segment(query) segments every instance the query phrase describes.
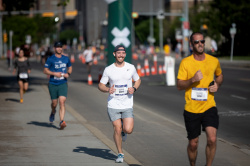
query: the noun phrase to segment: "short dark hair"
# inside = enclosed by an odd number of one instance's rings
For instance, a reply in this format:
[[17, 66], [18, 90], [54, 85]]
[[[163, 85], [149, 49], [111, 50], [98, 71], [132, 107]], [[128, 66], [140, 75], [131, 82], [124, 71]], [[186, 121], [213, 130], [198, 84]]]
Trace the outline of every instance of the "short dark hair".
[[192, 45], [193, 40], [193, 36], [198, 34], [203, 36], [204, 38], [204, 35], [200, 32], [193, 32], [190, 37], [190, 41]]
[[[113, 53], [114, 52], [119, 51], [125, 51], [126, 53], [126, 49], [125, 46], [121, 45], [117, 45], [114, 49]], [[122, 50], [118, 48], [122, 47], [123, 49]]]

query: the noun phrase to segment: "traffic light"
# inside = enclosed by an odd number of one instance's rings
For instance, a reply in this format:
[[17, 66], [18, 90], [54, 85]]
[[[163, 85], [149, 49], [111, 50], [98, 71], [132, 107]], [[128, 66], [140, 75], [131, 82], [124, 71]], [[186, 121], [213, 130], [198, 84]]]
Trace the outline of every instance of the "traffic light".
[[139, 16], [138, 12], [132, 12], [132, 17], [133, 19], [137, 19]]
[[3, 35], [3, 39], [4, 43], [6, 43], [8, 39], [7, 37], [7, 33], [4, 33]]

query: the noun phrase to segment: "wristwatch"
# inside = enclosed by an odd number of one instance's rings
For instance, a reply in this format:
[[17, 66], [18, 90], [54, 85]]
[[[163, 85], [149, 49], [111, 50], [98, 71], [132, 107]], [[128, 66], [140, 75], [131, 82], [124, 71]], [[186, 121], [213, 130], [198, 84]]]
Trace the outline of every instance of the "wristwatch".
[[135, 93], [137, 89], [134, 87], [133, 88]]
[[68, 72], [68, 75], [72, 74]]

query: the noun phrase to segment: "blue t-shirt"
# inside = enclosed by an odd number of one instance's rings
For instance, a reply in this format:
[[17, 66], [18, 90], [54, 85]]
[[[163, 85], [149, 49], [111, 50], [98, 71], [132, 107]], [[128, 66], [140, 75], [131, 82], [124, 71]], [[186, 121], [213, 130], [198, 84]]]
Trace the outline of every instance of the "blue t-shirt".
[[[72, 66], [70, 61], [68, 57], [63, 55], [61, 56], [63, 57], [59, 58], [54, 55], [53, 55], [49, 57], [46, 62], [44, 67], [49, 69], [52, 72], [58, 72], [67, 73], [67, 68]], [[59, 78], [52, 75], [50, 75], [50, 78], [49, 83], [56, 85], [59, 85], [67, 82], [67, 79], [63, 77], [61, 77]]]

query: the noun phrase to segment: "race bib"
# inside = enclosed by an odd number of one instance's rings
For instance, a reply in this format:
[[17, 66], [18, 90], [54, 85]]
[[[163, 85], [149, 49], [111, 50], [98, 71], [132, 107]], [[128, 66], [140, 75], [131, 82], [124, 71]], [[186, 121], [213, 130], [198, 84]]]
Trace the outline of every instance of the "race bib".
[[21, 79], [27, 79], [28, 78], [28, 74], [26, 73], [20, 73], [19, 76]]
[[128, 89], [127, 85], [115, 85], [115, 90], [116, 88], [115, 95], [116, 96], [118, 96], [127, 95], [128, 91]]
[[192, 100], [203, 101], [207, 101], [208, 93], [208, 89], [206, 88], [192, 88], [191, 97]]
[[60, 78], [59, 78], [55, 76], [54, 77], [55, 80], [63, 80], [64, 78], [64, 73], [62, 73]]

